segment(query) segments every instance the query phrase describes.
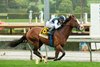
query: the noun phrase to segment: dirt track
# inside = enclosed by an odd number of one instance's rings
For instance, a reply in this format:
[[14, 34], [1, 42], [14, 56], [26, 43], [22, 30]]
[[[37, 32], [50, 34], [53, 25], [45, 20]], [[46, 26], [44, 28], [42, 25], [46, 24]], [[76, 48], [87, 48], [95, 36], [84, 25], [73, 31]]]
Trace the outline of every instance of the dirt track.
[[[30, 51], [23, 51], [15, 50], [17, 51], [13, 50], [14, 51], [10, 50], [0, 50], [0, 60], [30, 60]], [[73, 51], [66, 51], [66, 54], [62, 60], [63, 61], [90, 61], [90, 53], [89, 52], [85, 52], [77, 51], [79, 52]], [[100, 52], [99, 51], [97, 52], [92, 52], [92, 57], [93, 61], [100, 62]], [[51, 52], [48, 52], [48, 56], [54, 56], [54, 52], [53, 51], [49, 51]], [[33, 59], [36, 59], [37, 57], [37, 55], [36, 57], [33, 53]], [[44, 52], [40, 52], [44, 55], [47, 53]]]

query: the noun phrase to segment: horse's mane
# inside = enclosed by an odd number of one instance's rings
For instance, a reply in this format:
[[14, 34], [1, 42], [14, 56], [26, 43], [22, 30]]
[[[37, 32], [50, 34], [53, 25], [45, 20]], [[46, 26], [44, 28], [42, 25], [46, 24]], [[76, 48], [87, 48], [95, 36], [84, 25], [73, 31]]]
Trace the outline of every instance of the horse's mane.
[[67, 18], [66, 19], [64, 22], [64, 24], [68, 22], [70, 19], [70, 18], [71, 17]]

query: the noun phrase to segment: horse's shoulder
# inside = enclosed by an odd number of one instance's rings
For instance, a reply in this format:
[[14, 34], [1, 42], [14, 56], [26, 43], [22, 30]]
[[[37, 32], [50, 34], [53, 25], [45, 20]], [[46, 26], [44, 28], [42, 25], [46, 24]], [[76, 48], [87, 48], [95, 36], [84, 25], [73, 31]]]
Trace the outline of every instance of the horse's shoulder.
[[54, 35], [55, 36], [60, 36], [61, 35], [59, 30], [55, 30]]

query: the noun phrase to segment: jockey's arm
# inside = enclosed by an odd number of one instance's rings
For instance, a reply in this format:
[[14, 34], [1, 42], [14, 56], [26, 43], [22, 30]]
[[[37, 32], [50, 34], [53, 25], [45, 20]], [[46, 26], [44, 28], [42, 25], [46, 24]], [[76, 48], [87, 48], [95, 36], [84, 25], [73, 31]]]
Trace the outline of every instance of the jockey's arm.
[[55, 29], [58, 29], [61, 25], [62, 24], [58, 23], [58, 20], [56, 20], [54, 21]]
[[49, 21], [47, 21], [45, 25], [46, 27], [50, 28], [54, 27], [54, 24]]

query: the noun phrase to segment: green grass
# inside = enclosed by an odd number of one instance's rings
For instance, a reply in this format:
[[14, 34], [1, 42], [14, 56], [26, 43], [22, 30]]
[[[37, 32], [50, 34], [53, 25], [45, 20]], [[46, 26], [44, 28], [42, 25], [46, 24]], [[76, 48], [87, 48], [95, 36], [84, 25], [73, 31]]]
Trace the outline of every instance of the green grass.
[[50, 61], [46, 64], [42, 62], [38, 64], [34, 64], [36, 63], [34, 61], [26, 60], [0, 60], [0, 67], [100, 67], [100, 62], [72, 62], [58, 61], [54, 62], [56, 61]]

